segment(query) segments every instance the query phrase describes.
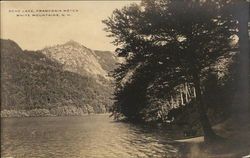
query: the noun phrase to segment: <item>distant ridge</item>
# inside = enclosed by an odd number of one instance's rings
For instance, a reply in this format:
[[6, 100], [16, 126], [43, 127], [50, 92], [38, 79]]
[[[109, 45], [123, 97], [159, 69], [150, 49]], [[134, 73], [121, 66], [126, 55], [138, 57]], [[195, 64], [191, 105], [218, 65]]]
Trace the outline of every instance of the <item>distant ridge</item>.
[[84, 46], [79, 43], [72, 40], [71, 40], [62, 45], [58, 45], [46, 48], [40, 51], [44, 54], [49, 58], [57, 62], [62, 64], [65, 70], [77, 73], [81, 75], [90, 75], [94, 76], [98, 78], [99, 77], [110, 80], [111, 79], [108, 75], [108, 71], [109, 71], [113, 70], [115, 66], [115, 62], [120, 61], [115, 57], [114, 53], [107, 51], [94, 51]]

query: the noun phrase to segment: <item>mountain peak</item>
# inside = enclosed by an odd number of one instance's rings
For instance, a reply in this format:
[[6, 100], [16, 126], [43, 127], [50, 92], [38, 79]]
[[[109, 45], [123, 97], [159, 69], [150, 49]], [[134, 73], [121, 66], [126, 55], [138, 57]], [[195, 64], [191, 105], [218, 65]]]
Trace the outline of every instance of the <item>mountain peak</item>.
[[97, 78], [101, 76], [108, 79], [107, 76], [107, 72], [102, 66], [94, 51], [84, 46], [79, 43], [72, 40], [69, 41], [61, 45], [59, 45], [45, 49], [41, 52], [44, 54], [49, 58], [54, 60], [59, 63], [63, 64], [63, 69], [72, 72], [76, 73], [80, 75], [84, 75], [93, 76]]
[[63, 45], [66, 45], [79, 46], [81, 46], [81, 44], [73, 40], [70, 40]]

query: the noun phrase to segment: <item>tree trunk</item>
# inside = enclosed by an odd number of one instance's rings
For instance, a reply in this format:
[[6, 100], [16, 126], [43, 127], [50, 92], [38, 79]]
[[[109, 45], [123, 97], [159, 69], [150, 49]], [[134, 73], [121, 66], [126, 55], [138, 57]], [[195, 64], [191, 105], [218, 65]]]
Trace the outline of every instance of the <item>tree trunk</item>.
[[212, 128], [206, 113], [205, 104], [201, 93], [200, 78], [199, 80], [198, 75], [194, 75], [194, 84], [196, 92], [196, 102], [199, 114], [200, 123], [201, 123], [203, 130], [204, 134], [204, 138], [205, 142], [210, 142], [220, 138], [218, 135], [216, 135]]

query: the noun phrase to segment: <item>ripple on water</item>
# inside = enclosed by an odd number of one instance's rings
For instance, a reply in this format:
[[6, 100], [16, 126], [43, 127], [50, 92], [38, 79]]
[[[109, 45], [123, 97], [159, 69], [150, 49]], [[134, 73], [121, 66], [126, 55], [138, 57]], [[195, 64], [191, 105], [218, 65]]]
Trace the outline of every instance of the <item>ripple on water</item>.
[[141, 128], [127, 123], [115, 122], [106, 115], [90, 115], [92, 116], [76, 117], [54, 117], [32, 118], [15, 118], [1, 119], [2, 126], [3, 126], [1, 138], [2, 140], [1, 145], [2, 151], [1, 156], [25, 157], [39, 157], [82, 158], [86, 157], [91, 158], [112, 158], [153, 157], [161, 157], [164, 155], [178, 152], [176, 148], [168, 144], [164, 144], [160, 143], [163, 139], [167, 140], [166, 136], [162, 138], [157, 132], [149, 133], [150, 132], [145, 133], [145, 129], [141, 129]]

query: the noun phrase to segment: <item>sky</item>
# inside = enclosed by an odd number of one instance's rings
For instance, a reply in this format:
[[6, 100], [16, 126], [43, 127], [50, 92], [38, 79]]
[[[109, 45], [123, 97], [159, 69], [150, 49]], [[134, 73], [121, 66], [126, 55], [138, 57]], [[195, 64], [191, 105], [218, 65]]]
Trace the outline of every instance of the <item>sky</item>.
[[[76, 41], [93, 50], [107, 50], [114, 51], [115, 47], [110, 42], [113, 40], [105, 35], [109, 34], [102, 29], [106, 26], [101, 21], [111, 15], [113, 10], [117, 8], [120, 8], [131, 3], [139, 3], [139, 1], [128, 1], [59, 1], [1, 1], [1, 38], [14, 40], [22, 49], [31, 50], [37, 50], [54, 45], [66, 43], [67, 41], [72, 40]], [[70, 14], [70, 16], [33, 16], [18, 16], [16, 15], [39, 14], [46, 14], [36, 11], [45, 9], [50, 10], [59, 10], [70, 9], [70, 12], [65, 12], [62, 14]], [[32, 10], [33, 13], [22, 12], [26, 10]], [[52, 14], [51, 12], [47, 14]]]

